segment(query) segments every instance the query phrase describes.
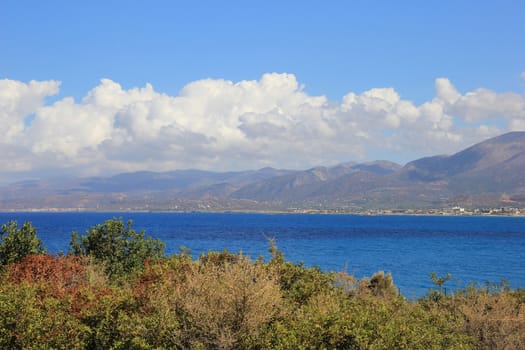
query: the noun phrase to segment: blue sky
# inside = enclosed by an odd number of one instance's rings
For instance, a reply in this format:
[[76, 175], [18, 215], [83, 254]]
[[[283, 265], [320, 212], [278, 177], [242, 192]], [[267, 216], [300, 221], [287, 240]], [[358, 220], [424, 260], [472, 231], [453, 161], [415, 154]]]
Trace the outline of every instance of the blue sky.
[[[0, 144], [3, 152], [22, 163], [13, 174], [4, 174], [5, 179], [22, 173], [64, 171], [82, 175], [104, 169], [114, 172], [149, 168], [158, 170], [196, 166], [220, 170], [224, 168], [252, 168], [261, 166], [304, 167], [320, 163], [328, 165], [343, 161], [385, 158], [401, 162], [429, 154], [454, 152], [465, 146], [503, 132], [525, 128], [524, 94], [525, 50], [525, 3], [521, 1], [260, 1], [47, 1], [3, 0], [0, 5], [0, 79], [5, 80], [0, 92], [3, 97], [3, 123], [10, 126], [11, 139]], [[223, 117], [224, 122], [216, 125], [208, 120], [213, 111], [197, 112], [195, 107], [181, 107], [182, 91], [198, 81], [202, 86], [189, 94], [196, 107], [198, 98], [216, 96], [222, 81], [238, 84], [252, 81], [251, 92], [239, 101], [237, 89], [221, 99], [226, 104], [218, 107], [214, 122]], [[89, 101], [86, 96], [97, 88], [108, 98], [118, 86], [123, 94], [138, 96], [116, 103], [103, 121], [98, 117], [101, 98]], [[64, 124], [65, 132], [86, 124], [86, 132], [95, 133], [91, 128], [109, 127], [113, 131], [96, 137], [71, 134], [67, 142], [75, 144], [64, 153], [65, 145], [51, 145], [51, 138], [68, 138], [66, 134], [52, 132]], [[148, 105], [147, 122], [157, 126], [148, 140], [132, 130], [131, 121], [137, 126], [137, 115], [130, 112], [139, 102]], [[261, 102], [263, 75], [272, 73], [275, 86], [296, 85]], [[155, 138], [167, 131], [179, 133], [166, 138], [173, 139], [173, 153], [156, 156]], [[140, 152], [143, 158], [126, 155], [125, 139], [153, 152]], [[152, 108], [163, 95], [171, 98], [172, 112]], [[456, 97], [449, 99], [436, 94], [437, 78], [446, 78], [439, 84]], [[72, 122], [76, 115], [64, 110], [64, 99], [74, 104], [73, 109], [86, 117]], [[282, 155], [278, 147], [291, 148], [296, 154], [289, 158]], [[350, 108], [343, 102], [348, 93], [357, 96]], [[210, 128], [225, 127], [222, 132], [208, 131], [201, 124], [210, 124]], [[20, 136], [31, 138], [34, 142], [16, 143]], [[314, 142], [319, 152], [303, 151]], [[294, 106], [281, 105], [299, 100], [298, 93], [303, 99]], [[404, 113], [408, 103], [418, 110]], [[32, 79], [42, 84], [37, 87], [28, 85]], [[287, 102], [278, 102], [277, 96], [287, 96]], [[100, 79], [107, 79], [117, 85], [103, 84]], [[387, 88], [393, 89], [398, 98], [389, 95]], [[336, 132], [345, 129], [348, 139]], [[146, 84], [151, 84], [152, 91], [148, 96]], [[417, 138], [424, 131], [434, 134]], [[310, 140], [300, 139], [299, 130]], [[247, 150], [246, 143], [253, 145], [254, 150]], [[47, 159], [44, 165], [34, 159]], [[442, 102], [431, 105], [436, 98]]]

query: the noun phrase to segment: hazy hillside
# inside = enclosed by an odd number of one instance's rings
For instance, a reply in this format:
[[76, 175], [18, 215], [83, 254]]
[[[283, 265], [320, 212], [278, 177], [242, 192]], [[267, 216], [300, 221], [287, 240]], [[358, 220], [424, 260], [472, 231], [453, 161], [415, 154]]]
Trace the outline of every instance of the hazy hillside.
[[352, 164], [344, 164], [329, 168], [319, 167], [278, 177], [268, 179], [264, 181], [247, 185], [232, 194], [232, 197], [238, 198], [269, 201], [267, 200], [291, 201], [304, 200], [309, 198], [330, 195], [340, 195], [342, 191], [348, 192], [357, 188], [368, 187], [377, 185], [375, 179], [394, 173], [399, 170], [401, 166], [392, 162], [382, 161], [377, 161], [372, 163]]
[[512, 132], [477, 144], [451, 156], [442, 156], [425, 158], [408, 163], [402, 171], [402, 177], [414, 181], [447, 181], [451, 190], [460, 193], [476, 194], [483, 193], [500, 193], [504, 192], [519, 193], [525, 191], [525, 132]]
[[343, 208], [350, 209], [443, 207], [457, 205], [480, 207], [500, 205], [502, 198], [508, 204], [523, 206], [525, 202], [525, 132], [512, 132], [477, 144], [455, 154], [428, 157], [412, 161], [404, 166], [388, 161], [377, 161], [365, 163], [348, 162], [331, 167], [320, 166], [301, 171], [283, 170], [270, 168], [235, 172], [214, 172], [198, 170], [179, 170], [168, 172], [153, 172], [147, 171], [120, 174], [109, 177], [83, 178], [66, 178], [37, 181], [24, 181], [0, 188], [0, 209], [51, 208], [86, 208], [105, 210], [241, 210], [282, 209], [290, 207], [313, 208]]

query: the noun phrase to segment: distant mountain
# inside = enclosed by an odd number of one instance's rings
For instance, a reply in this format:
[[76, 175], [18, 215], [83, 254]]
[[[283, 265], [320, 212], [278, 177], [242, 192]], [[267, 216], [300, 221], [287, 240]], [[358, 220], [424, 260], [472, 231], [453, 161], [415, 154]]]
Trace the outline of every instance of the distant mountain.
[[353, 164], [331, 168], [315, 168], [247, 185], [231, 194], [232, 198], [264, 201], [275, 201], [299, 204], [303, 202], [338, 207], [363, 208], [387, 208], [436, 207], [452, 205], [465, 205], [470, 206], [497, 205], [502, 196], [521, 201], [525, 193], [525, 132], [513, 132], [477, 144], [451, 156], [436, 156], [419, 159], [402, 166], [384, 161], [361, 164]]
[[[326, 195], [328, 188], [338, 187], [337, 182], [343, 183], [346, 179], [351, 178], [357, 179], [360, 175], [366, 177], [370, 184], [373, 184], [372, 179], [375, 176], [382, 176], [394, 173], [400, 169], [401, 165], [386, 161], [376, 161], [376, 162], [357, 164], [352, 163], [339, 165], [331, 168], [319, 167], [271, 178], [255, 183], [249, 184], [231, 194], [232, 198], [268, 201], [293, 201], [304, 200], [308, 198]], [[352, 182], [357, 185], [363, 181]], [[335, 194], [340, 194], [338, 189]]]
[[168, 172], [154, 172], [146, 171], [120, 174], [107, 178], [90, 178], [81, 183], [81, 187], [85, 188], [88, 192], [127, 192], [179, 190], [186, 190], [206, 186], [213, 186], [220, 183], [238, 185], [249, 183], [277, 176], [291, 172], [287, 170], [281, 170], [270, 168], [265, 168], [255, 171], [225, 172], [216, 172], [197, 170], [180, 170]]
[[525, 206], [525, 132], [512, 132], [477, 144], [455, 154], [422, 158], [408, 163], [404, 166], [388, 161], [377, 161], [365, 163], [344, 163], [331, 167], [316, 167], [305, 170], [286, 170], [267, 168], [256, 170], [232, 172], [216, 172], [197, 170], [179, 170], [168, 172], [155, 172], [147, 171], [119, 174], [111, 177], [65, 178], [40, 181], [24, 181], [0, 188], [0, 210], [37, 208], [84, 208], [98, 210], [256, 210], [298, 208], [341, 208], [351, 210], [374, 208], [392, 209], [453, 206], [457, 205], [473, 207], [506, 205]]
[[445, 181], [449, 183], [449, 188], [456, 192], [472, 194], [483, 193], [517, 192], [525, 193], [525, 132], [512, 132], [477, 144], [451, 156], [439, 156], [420, 159], [409, 163], [403, 168], [402, 177], [410, 180], [427, 182], [436, 181]]

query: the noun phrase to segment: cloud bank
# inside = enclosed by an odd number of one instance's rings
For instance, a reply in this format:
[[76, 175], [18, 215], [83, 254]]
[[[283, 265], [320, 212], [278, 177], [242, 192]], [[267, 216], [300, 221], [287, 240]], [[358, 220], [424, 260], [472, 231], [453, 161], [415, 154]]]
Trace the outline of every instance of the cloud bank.
[[461, 95], [447, 78], [435, 79], [435, 98], [418, 106], [402, 97], [392, 88], [378, 88], [359, 93], [349, 92], [339, 101], [330, 101], [325, 96], [309, 96], [293, 74], [264, 74], [258, 81], [198, 80], [187, 85], [175, 96], [159, 93], [150, 85], [125, 90], [116, 82], [105, 78], [79, 101], [67, 96], [49, 105], [45, 98], [59, 94], [60, 81], [32, 81], [28, 83], [11, 80], [0, 80], [0, 124], [3, 128], [3, 136], [0, 140], [0, 160], [4, 166], [1, 172], [4, 180], [46, 174], [71, 173], [79, 176], [108, 175], [116, 172], [140, 170], [168, 170], [190, 168], [221, 170], [253, 169], [268, 166], [287, 168], [304, 168], [315, 165], [327, 165], [354, 160], [388, 159], [404, 162], [422, 156], [440, 153], [452, 153], [481, 140], [512, 130], [525, 130], [525, 94], [499, 93], [482, 88]]

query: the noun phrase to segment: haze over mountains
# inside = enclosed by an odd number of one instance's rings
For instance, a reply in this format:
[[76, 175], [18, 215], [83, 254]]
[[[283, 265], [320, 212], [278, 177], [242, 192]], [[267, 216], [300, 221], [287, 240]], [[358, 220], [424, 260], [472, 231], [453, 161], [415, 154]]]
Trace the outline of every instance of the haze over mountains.
[[440, 208], [458, 205], [468, 207], [480, 207], [509, 205], [518, 207], [525, 206], [525, 132], [512, 132], [482, 142], [450, 156], [435, 156], [415, 160], [403, 166], [389, 161], [377, 161], [365, 163], [345, 163], [330, 167], [317, 167], [301, 171], [266, 168], [255, 170], [235, 172], [215, 172], [196, 170], [179, 170], [168, 172], [150, 172], [146, 171], [121, 174], [109, 177], [71, 178], [19, 182], [0, 188], [0, 210], [52, 209], [119, 210], [283, 210], [292, 208], [357, 210], [374, 209]]

